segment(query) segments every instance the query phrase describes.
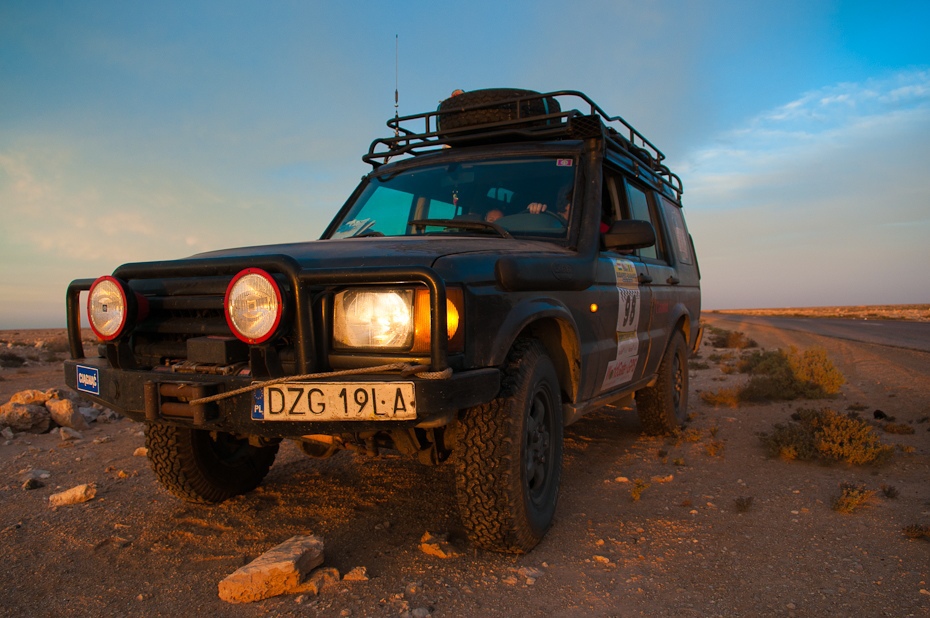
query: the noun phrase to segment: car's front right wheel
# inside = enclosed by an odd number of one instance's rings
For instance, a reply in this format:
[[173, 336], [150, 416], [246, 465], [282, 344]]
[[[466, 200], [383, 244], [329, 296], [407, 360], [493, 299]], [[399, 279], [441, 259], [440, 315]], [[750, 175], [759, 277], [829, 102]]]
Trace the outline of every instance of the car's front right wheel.
[[553, 364], [541, 343], [534, 339], [519, 339], [508, 355], [499, 396], [490, 403], [464, 410], [459, 417], [455, 460], [457, 500], [463, 523], [472, 542], [483, 549], [524, 554], [539, 543], [552, 523], [558, 498], [562, 464], [563, 421], [559, 383]]
[[163, 486], [176, 496], [189, 502], [206, 503], [218, 503], [237, 495], [244, 494], [258, 486], [269, 470], [277, 454], [278, 444], [254, 446], [245, 438], [240, 438], [224, 432], [212, 432], [196, 429], [153, 424], [146, 427], [146, 445], [153, 470]]

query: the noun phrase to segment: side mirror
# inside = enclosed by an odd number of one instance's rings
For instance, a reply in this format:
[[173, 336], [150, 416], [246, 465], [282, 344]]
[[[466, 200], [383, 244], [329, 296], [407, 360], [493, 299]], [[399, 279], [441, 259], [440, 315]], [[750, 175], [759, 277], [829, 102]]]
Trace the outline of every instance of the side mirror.
[[649, 247], [655, 245], [656, 237], [654, 229], [651, 223], [647, 221], [630, 219], [615, 221], [607, 232], [603, 234], [603, 241], [607, 250], [629, 250]]

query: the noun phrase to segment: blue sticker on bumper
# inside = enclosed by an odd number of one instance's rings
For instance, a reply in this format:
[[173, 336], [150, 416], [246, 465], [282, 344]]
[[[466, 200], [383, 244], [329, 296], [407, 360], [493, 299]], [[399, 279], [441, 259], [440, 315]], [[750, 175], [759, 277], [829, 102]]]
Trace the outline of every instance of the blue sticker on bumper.
[[96, 368], [78, 365], [76, 367], [76, 380], [77, 390], [95, 395], [100, 395], [99, 370]]
[[253, 405], [251, 417], [252, 420], [264, 420], [264, 412], [263, 414], [264, 404], [263, 389], [258, 389], [253, 392]]

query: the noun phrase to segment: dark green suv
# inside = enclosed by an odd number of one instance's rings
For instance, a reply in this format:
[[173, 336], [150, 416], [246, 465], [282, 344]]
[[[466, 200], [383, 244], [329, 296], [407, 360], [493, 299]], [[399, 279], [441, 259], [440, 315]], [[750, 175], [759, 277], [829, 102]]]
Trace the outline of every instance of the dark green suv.
[[[610, 116], [583, 93], [492, 89], [461, 93], [442, 102], [438, 110], [388, 121], [394, 135], [374, 141], [363, 159], [373, 167], [317, 241], [226, 250], [170, 261], [127, 264], [96, 280], [75, 280], [67, 290], [71, 358], [65, 365], [66, 382], [83, 395], [145, 423], [149, 456], [158, 479], [175, 495], [194, 502], [218, 502], [254, 489], [270, 469], [282, 439], [294, 439], [309, 456], [326, 457], [343, 448], [373, 455], [390, 448], [430, 464], [454, 461], [461, 518], [476, 546], [520, 553], [535, 547], [552, 523], [559, 491], [564, 426], [607, 404], [637, 410], [646, 433], [675, 431], [687, 415], [688, 355], [701, 341], [699, 270], [681, 207], [682, 181], [663, 164], [664, 155], [622, 118]], [[80, 337], [82, 292], [87, 292], [86, 315], [101, 343], [87, 356]]]

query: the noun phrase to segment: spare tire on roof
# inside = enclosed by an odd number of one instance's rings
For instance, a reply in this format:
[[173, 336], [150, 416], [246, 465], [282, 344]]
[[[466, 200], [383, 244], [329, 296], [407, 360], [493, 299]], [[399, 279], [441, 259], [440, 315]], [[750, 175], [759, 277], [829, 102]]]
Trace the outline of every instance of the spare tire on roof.
[[[496, 88], [470, 91], [453, 96], [441, 102], [438, 109], [437, 130], [445, 131], [501, 121], [521, 119], [561, 112], [558, 101], [551, 97], [539, 98], [521, 101], [513, 101], [520, 97], [540, 94], [532, 90]], [[463, 111], [466, 107], [481, 106], [480, 108]], [[527, 124], [541, 124], [539, 122]], [[541, 121], [542, 125], [547, 121]]]

